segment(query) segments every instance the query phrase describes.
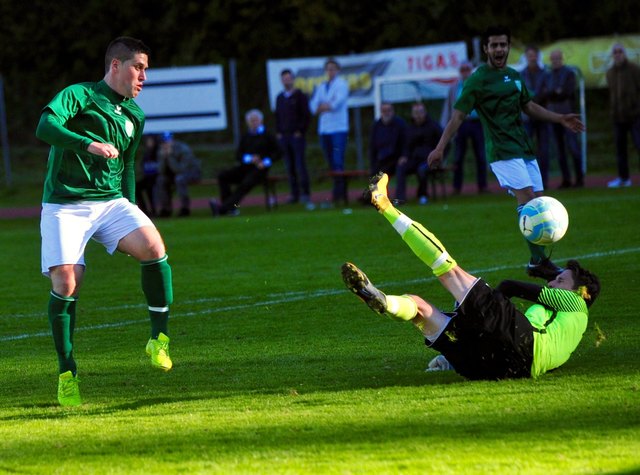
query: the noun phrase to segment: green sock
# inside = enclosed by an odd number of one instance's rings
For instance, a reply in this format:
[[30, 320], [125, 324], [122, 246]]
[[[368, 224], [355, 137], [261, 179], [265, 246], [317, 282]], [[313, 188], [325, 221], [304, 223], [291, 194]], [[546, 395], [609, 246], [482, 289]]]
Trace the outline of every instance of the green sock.
[[172, 276], [171, 268], [167, 261], [169, 257], [165, 255], [164, 257], [156, 260], [141, 262], [141, 278], [142, 288], [147, 300], [151, 325], [151, 338], [156, 339], [161, 332], [168, 336], [167, 332], [169, 313], [169, 306], [173, 301]]
[[412, 320], [417, 314], [417, 304], [412, 298], [407, 295], [398, 296], [392, 295], [386, 295], [386, 313], [392, 317], [406, 321]]
[[60, 374], [70, 370], [75, 377], [77, 371], [76, 364], [72, 354], [73, 346], [73, 335], [75, 324], [75, 311], [77, 298], [72, 297], [62, 297], [51, 290], [48, 308], [48, 314], [51, 330], [58, 359]]
[[383, 215], [392, 225], [415, 254], [419, 258], [428, 266], [433, 270], [434, 275], [439, 276], [444, 274], [449, 271], [457, 265], [456, 261], [450, 256], [440, 241], [430, 232], [419, 223], [411, 220], [410, 218], [391, 206], [384, 211]]
[[[530, 252], [531, 258], [531, 263], [534, 264], [540, 263], [542, 260], [546, 259], [545, 246], [535, 244], [531, 242], [525, 238], [525, 242], [526, 242]], [[518, 220], [522, 209], [525, 205], [521, 205], [517, 206]]]

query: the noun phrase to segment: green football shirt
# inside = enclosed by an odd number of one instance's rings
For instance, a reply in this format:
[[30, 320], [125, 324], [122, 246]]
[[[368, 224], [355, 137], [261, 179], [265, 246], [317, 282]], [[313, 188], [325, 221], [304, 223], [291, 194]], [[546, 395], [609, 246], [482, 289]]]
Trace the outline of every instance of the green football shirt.
[[[106, 201], [123, 197], [135, 203], [135, 155], [140, 142], [144, 125], [144, 114], [138, 105], [131, 99], [123, 97], [110, 88], [104, 80], [96, 83], [83, 83], [72, 85], [59, 92], [43, 110], [36, 134], [40, 138], [51, 145], [47, 166], [43, 197], [43, 203], [68, 203], [85, 200], [92, 201]], [[118, 149], [120, 155], [114, 159], [109, 159], [89, 153], [86, 148], [93, 142], [110, 143]]]
[[[534, 351], [531, 372], [532, 377], [536, 377], [565, 363], [578, 345], [587, 327], [588, 319], [588, 310], [585, 300], [572, 291], [544, 287], [538, 298], [539, 304], [532, 305], [524, 314], [536, 330], [534, 334]], [[556, 314], [553, 319], [554, 310]]]
[[486, 64], [479, 67], [465, 82], [460, 96], [453, 107], [467, 115], [476, 109], [483, 126], [487, 159], [491, 162], [516, 158], [531, 160], [535, 159], [532, 144], [523, 126], [522, 117], [522, 107], [532, 99], [517, 70], [508, 67], [501, 69], [496, 69]]

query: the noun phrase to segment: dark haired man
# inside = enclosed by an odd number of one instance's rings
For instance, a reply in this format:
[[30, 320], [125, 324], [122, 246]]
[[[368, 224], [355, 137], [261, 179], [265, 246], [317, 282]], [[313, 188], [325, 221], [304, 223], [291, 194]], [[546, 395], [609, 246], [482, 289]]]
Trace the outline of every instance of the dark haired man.
[[[529, 45], [525, 47], [526, 67], [520, 71], [522, 79], [534, 102], [542, 105], [544, 99], [543, 90], [547, 71], [542, 63], [540, 49], [535, 45]], [[535, 142], [537, 157], [543, 183], [543, 187], [547, 189], [549, 166], [549, 139], [551, 134], [549, 122], [536, 120], [525, 114], [522, 114], [523, 124], [531, 140]]]
[[73, 355], [73, 331], [75, 326], [76, 304], [85, 269], [84, 253], [87, 242], [92, 239], [102, 244], [111, 255], [118, 250], [140, 261], [142, 286], [147, 301], [151, 323], [151, 336], [146, 347], [152, 365], [166, 371], [173, 367], [169, 354], [167, 330], [169, 307], [173, 299], [171, 271], [162, 238], [153, 223], [135, 204], [135, 177], [134, 160], [144, 127], [144, 113], [133, 100], [140, 92], [146, 79], [149, 49], [142, 41], [121, 36], [110, 43], [105, 54], [105, 75], [102, 81], [70, 85], [59, 92], [43, 110], [36, 132], [37, 137], [51, 145], [44, 188], [41, 222], [42, 250], [42, 273], [51, 278], [52, 286], [48, 308], [48, 313], [59, 364], [58, 401], [63, 406], [81, 405], [76, 365]]
[[402, 151], [396, 165], [396, 200], [401, 203], [407, 201], [407, 176], [414, 173], [418, 180], [417, 195], [418, 203], [424, 205], [428, 203], [428, 192], [427, 185], [429, 169], [424, 159], [437, 144], [442, 134], [442, 126], [429, 115], [423, 102], [415, 102], [411, 108], [411, 119], [405, 128]]
[[404, 138], [406, 127], [404, 120], [397, 116], [392, 102], [382, 102], [380, 106], [380, 118], [374, 122], [371, 128], [369, 146], [370, 168], [372, 175], [382, 171], [392, 176], [395, 172], [398, 160], [402, 154], [404, 146]]
[[296, 203], [300, 201], [305, 204], [310, 203], [310, 184], [305, 157], [306, 141], [305, 136], [310, 120], [308, 97], [299, 89], [295, 87], [295, 77], [291, 69], [284, 69], [281, 73], [281, 80], [284, 89], [276, 98], [275, 118], [276, 122], [276, 136], [282, 149], [289, 179], [290, 191], [289, 203]]
[[[562, 50], [555, 50], [550, 53], [551, 68], [545, 76], [543, 87], [543, 103], [548, 110], [558, 113], [569, 113], [574, 110], [576, 99], [576, 74], [571, 67], [565, 65]], [[577, 134], [565, 128], [560, 124], [551, 124], [551, 130], [556, 146], [558, 161], [562, 175], [562, 182], [559, 188], [567, 188], [573, 185], [580, 187], [584, 186], [584, 175], [582, 165], [582, 155]], [[570, 168], [568, 162], [566, 148], [571, 156], [576, 181], [572, 183]]]
[[[458, 265], [434, 234], [396, 209], [387, 197], [387, 175], [382, 173], [373, 177], [369, 188], [372, 203], [389, 222], [416, 255], [430, 268], [443, 286], [459, 302], [452, 313], [444, 313], [417, 295], [386, 295], [374, 286], [363, 272], [350, 262], [342, 266], [342, 275], [346, 286], [376, 312], [401, 321], [411, 321], [422, 333], [428, 346], [440, 352], [446, 359], [440, 363], [450, 364], [461, 375], [469, 379], [498, 379], [537, 377], [564, 364], [579, 344], [588, 322], [588, 309], [599, 295], [600, 287], [598, 278], [580, 266], [577, 261], [569, 261], [566, 268], [545, 286], [515, 281], [503, 281], [494, 291], [482, 279], [469, 274]], [[509, 300], [512, 296], [535, 302], [524, 314]]]
[[[505, 26], [488, 27], [483, 36], [483, 47], [488, 63], [479, 67], [465, 82], [461, 95], [454, 105], [454, 110], [438, 144], [428, 158], [429, 166], [436, 166], [442, 162], [445, 148], [470, 112], [475, 109], [480, 117], [485, 134], [485, 144], [487, 159], [501, 186], [516, 197], [518, 216], [526, 203], [543, 193], [542, 178], [530, 140], [522, 124], [521, 111], [535, 119], [558, 123], [575, 132], [585, 130], [578, 114], [560, 114], [552, 112], [535, 103], [517, 71], [506, 65], [510, 49], [510, 31]], [[563, 270], [551, 262], [545, 251], [545, 247], [527, 241], [531, 256], [526, 272], [532, 276], [552, 280]]]

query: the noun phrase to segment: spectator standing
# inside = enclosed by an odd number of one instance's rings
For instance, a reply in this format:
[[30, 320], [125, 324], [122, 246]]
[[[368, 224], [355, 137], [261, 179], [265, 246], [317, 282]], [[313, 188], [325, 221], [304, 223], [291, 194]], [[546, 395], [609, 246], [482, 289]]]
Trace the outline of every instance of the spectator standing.
[[636, 148], [640, 153], [640, 66], [628, 60], [624, 46], [617, 42], [612, 48], [613, 64], [606, 74], [606, 78], [609, 89], [611, 112], [613, 122], [618, 174], [617, 178], [609, 182], [608, 186], [613, 188], [631, 186], [631, 182], [628, 162], [627, 135], [631, 134], [632, 140]]
[[[562, 51], [555, 50], [550, 54], [551, 68], [545, 76], [543, 84], [543, 103], [548, 110], [561, 114], [574, 112], [575, 108], [576, 73], [564, 63]], [[583, 187], [582, 155], [578, 141], [578, 134], [558, 123], [550, 124], [556, 144], [559, 164], [562, 176], [562, 182], [559, 188], [567, 188], [572, 186], [571, 173], [567, 160], [566, 147], [572, 157], [575, 176], [575, 186]]]
[[338, 172], [333, 178], [332, 200], [335, 204], [341, 201], [346, 201], [346, 188], [344, 178], [338, 174], [344, 170], [345, 156], [349, 127], [347, 102], [349, 94], [348, 82], [339, 76], [340, 66], [335, 59], [330, 58], [325, 61], [324, 70], [328, 79], [316, 87], [309, 104], [312, 113], [318, 115], [318, 133], [323, 152], [331, 172]]
[[[523, 113], [521, 114], [524, 126], [527, 133], [530, 138], [535, 141], [537, 154], [536, 154], [544, 187], [547, 188], [549, 169], [549, 139], [551, 132], [550, 126], [548, 122], [537, 119]], [[525, 57], [528, 65], [520, 72], [521, 77], [534, 103], [541, 104], [543, 97], [543, 90], [547, 71], [545, 70], [541, 60], [539, 47], [533, 45], [528, 45], [525, 49]]]
[[[210, 200], [210, 208], [214, 216], [239, 215], [238, 206], [242, 199], [257, 185], [265, 182], [272, 163], [281, 157], [281, 150], [275, 135], [268, 131], [263, 124], [263, 113], [256, 109], [251, 109], [245, 115], [248, 130], [241, 138], [236, 153], [237, 166], [224, 170], [217, 175], [221, 201]], [[232, 185], [238, 185], [233, 190]]]
[[281, 73], [281, 79], [284, 89], [276, 98], [275, 118], [276, 122], [276, 135], [282, 149], [289, 179], [290, 191], [289, 203], [301, 202], [307, 204], [310, 200], [310, 185], [305, 156], [306, 142], [305, 136], [310, 120], [310, 115], [308, 97], [300, 90], [294, 87], [295, 76], [290, 69], [284, 69]]
[[136, 202], [141, 210], [148, 216], [153, 217], [157, 215], [155, 190], [159, 167], [158, 157], [159, 141], [158, 137], [154, 135], [146, 135], [144, 138], [144, 151], [141, 163], [141, 170], [142, 176], [136, 182], [135, 195], [136, 193]]
[[180, 199], [180, 209], [178, 215], [182, 217], [190, 215], [190, 199], [188, 187], [201, 179], [201, 162], [196, 158], [191, 149], [186, 143], [176, 140], [171, 132], [164, 132], [159, 152], [160, 172], [158, 178], [157, 192], [161, 208], [160, 217], [169, 217], [172, 213], [172, 197], [174, 186]]
[[439, 123], [434, 120], [429, 116], [423, 103], [414, 103], [412, 107], [410, 123], [406, 129], [403, 155], [399, 158], [396, 170], [396, 198], [400, 203], [407, 200], [406, 188], [408, 175], [416, 174], [418, 181], [417, 197], [419, 204], [428, 204], [427, 180], [429, 167], [425, 159], [437, 145], [442, 134], [442, 128]]
[[394, 106], [389, 102], [383, 102], [380, 107], [380, 118], [374, 122], [371, 130], [369, 151], [370, 159], [370, 171], [372, 176], [381, 171], [394, 176], [398, 160], [402, 154], [404, 146], [404, 138], [406, 127], [404, 120], [396, 116]]
[[[461, 191], [464, 179], [464, 160], [466, 153], [468, 140], [472, 143], [476, 164], [476, 177], [478, 193], [486, 192], [487, 186], [487, 164], [484, 145], [483, 129], [477, 112], [474, 110], [469, 114], [461, 125], [454, 139], [453, 189], [458, 195]], [[464, 83], [474, 70], [471, 62], [465, 60], [460, 67], [460, 79], [449, 88], [441, 118], [441, 127], [445, 126], [451, 116], [453, 105], [461, 94]]]

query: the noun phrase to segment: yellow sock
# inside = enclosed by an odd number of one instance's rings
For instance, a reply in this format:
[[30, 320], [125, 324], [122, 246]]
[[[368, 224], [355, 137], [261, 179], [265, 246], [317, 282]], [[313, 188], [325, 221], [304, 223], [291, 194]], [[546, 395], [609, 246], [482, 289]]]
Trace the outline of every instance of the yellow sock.
[[390, 295], [386, 295], [386, 305], [387, 307], [386, 312], [389, 316], [406, 321], [412, 320], [416, 316], [418, 311], [416, 302], [412, 298], [407, 295], [398, 296]]
[[383, 214], [390, 223], [415, 254], [420, 259], [433, 270], [434, 275], [439, 276], [444, 274], [449, 271], [457, 265], [456, 261], [449, 255], [445, 248], [435, 235], [418, 223], [391, 206], [384, 210]]
[[399, 210], [397, 210], [390, 202], [389, 204], [386, 208], [381, 211], [382, 215], [393, 225], [402, 214]]

